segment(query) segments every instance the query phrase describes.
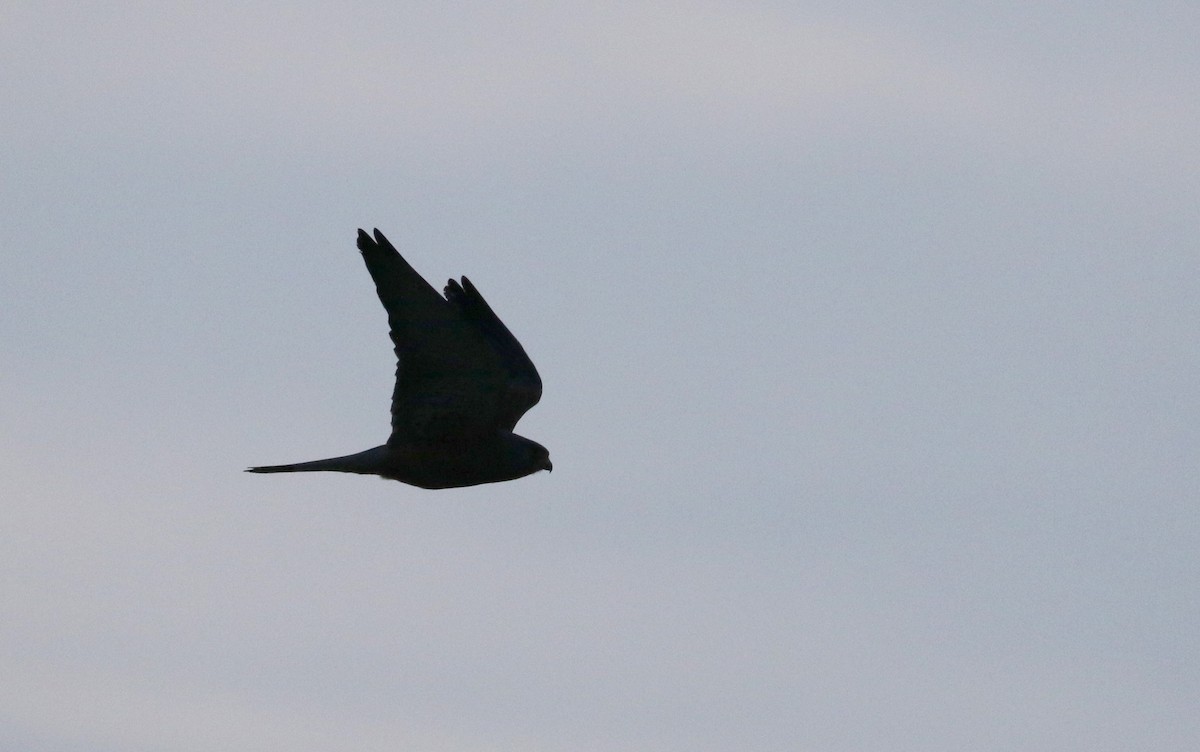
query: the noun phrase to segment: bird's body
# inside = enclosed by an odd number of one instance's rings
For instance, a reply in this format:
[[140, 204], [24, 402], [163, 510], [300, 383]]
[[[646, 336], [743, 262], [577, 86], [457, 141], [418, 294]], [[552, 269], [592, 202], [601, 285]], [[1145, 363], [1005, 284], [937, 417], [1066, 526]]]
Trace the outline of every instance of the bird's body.
[[377, 229], [373, 238], [360, 229], [357, 243], [386, 311], [398, 361], [392, 404], [392, 433], [386, 444], [351, 455], [292, 464], [248, 468], [255, 473], [329, 471], [376, 475], [428, 489], [457, 487], [509, 480], [552, 468], [546, 448], [511, 431], [521, 416], [541, 398], [541, 379], [519, 343], [466, 277], [448, 282], [443, 298], [416, 273]]
[[518, 458], [517, 462], [505, 462], [505, 454], [513, 443], [519, 450], [527, 448], [522, 443], [530, 445], [531, 457], [536, 457], [541, 445], [510, 433], [500, 435], [493, 441], [478, 441], [458, 447], [451, 451], [420, 445], [400, 446], [382, 445], [351, 455], [291, 464], [249, 468], [249, 472], [264, 473], [330, 471], [374, 475], [427, 489], [438, 489], [512, 480], [549, 467], [548, 456], [544, 466], [530, 465]]

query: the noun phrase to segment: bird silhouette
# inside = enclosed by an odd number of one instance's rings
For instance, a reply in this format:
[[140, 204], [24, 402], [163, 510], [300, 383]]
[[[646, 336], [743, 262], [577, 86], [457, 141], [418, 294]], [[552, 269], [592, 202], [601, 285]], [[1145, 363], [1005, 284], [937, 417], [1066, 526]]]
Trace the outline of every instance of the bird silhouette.
[[357, 244], [387, 314], [397, 365], [391, 408], [391, 434], [385, 444], [350, 455], [293, 464], [252, 467], [246, 471], [257, 473], [329, 471], [375, 475], [427, 489], [459, 487], [516, 479], [543, 470], [553, 470], [546, 447], [512, 432], [517, 422], [541, 397], [543, 383], [524, 349], [467, 278], [449, 280], [441, 296], [404, 259], [378, 228], [372, 237], [359, 228]]

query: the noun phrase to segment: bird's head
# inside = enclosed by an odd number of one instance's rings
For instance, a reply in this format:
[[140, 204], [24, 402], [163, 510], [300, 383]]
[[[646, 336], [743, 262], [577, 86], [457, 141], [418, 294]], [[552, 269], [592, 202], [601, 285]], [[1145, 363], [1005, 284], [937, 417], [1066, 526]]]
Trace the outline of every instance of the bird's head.
[[535, 456], [535, 461], [539, 470], [542, 469], [552, 473], [553, 466], [549, 456], [548, 450], [544, 447], [538, 444]]
[[514, 471], [519, 472], [519, 477], [537, 472], [541, 470], [552, 471], [553, 467], [548, 450], [538, 443], [515, 434], [510, 434], [506, 443], [507, 461]]

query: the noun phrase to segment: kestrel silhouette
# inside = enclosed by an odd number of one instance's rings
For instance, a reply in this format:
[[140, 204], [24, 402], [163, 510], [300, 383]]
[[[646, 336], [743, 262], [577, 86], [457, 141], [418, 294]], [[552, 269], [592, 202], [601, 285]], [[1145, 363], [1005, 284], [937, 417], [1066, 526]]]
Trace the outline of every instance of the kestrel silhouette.
[[357, 244], [387, 314], [398, 363], [391, 407], [391, 435], [384, 445], [346, 456], [285, 465], [250, 467], [247, 472], [263, 473], [329, 471], [377, 475], [427, 489], [451, 488], [510, 480], [553, 468], [546, 447], [512, 432], [520, 417], [539, 401], [542, 391], [541, 379], [523, 348], [466, 277], [448, 281], [443, 298], [405, 260], [377, 228], [373, 238], [359, 228]]

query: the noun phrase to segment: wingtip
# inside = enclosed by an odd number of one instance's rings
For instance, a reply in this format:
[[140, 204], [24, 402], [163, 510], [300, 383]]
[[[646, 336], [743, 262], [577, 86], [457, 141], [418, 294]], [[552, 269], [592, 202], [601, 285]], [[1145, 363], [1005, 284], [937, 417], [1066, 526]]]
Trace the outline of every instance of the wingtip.
[[360, 251], [364, 253], [375, 245], [370, 236], [361, 228], [359, 227], [357, 237], [357, 246]]
[[395, 248], [383, 233], [377, 228], [373, 228], [373, 237], [363, 229], [359, 227], [357, 239], [357, 246], [360, 252], [366, 253], [370, 251], [382, 250], [392, 252], [396, 252]]

